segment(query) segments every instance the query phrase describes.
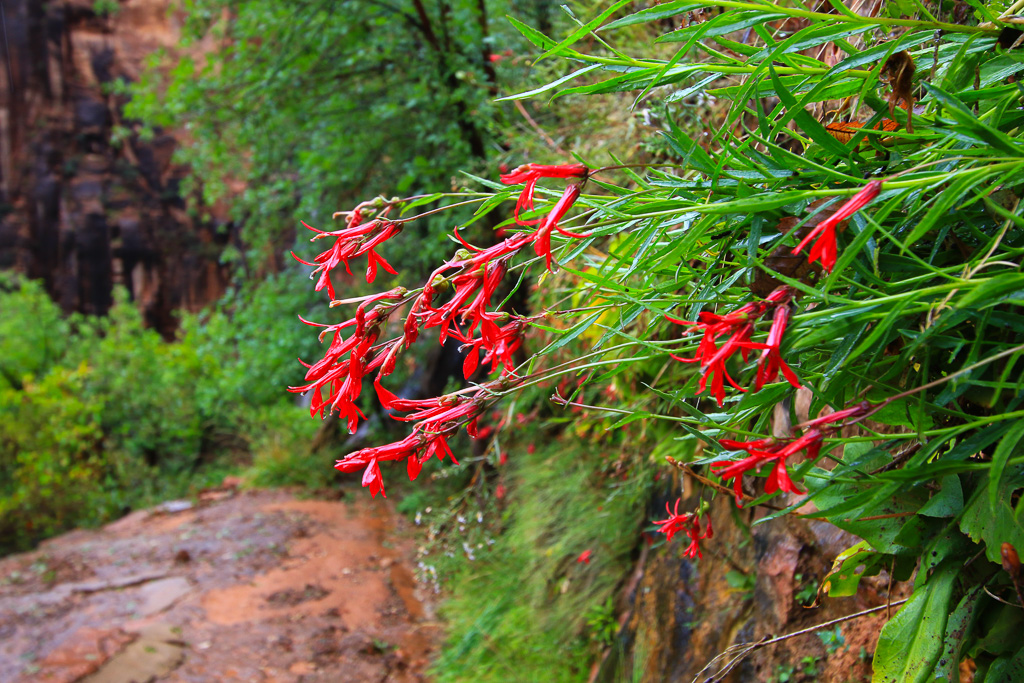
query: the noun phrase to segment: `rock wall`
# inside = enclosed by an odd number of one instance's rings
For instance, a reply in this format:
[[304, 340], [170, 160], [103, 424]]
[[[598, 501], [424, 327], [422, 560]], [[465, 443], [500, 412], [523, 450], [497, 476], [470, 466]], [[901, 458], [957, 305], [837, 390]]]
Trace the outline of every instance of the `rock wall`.
[[0, 268], [16, 270], [43, 281], [64, 310], [103, 315], [111, 305], [114, 285], [125, 285], [149, 324], [168, 336], [175, 329], [174, 309], [196, 310], [224, 293], [228, 273], [218, 262], [222, 247], [237, 236], [237, 229], [223, 217], [201, 222], [188, 213], [179, 189], [186, 170], [172, 163], [172, 155], [183, 136], [161, 130], [147, 143], [133, 136], [117, 144], [110, 134], [121, 121], [125, 98], [111, 93], [110, 83], [138, 78], [148, 54], [177, 44], [179, 18], [169, 12], [169, 0], [121, 0], [116, 10], [104, 15], [94, 11], [94, 0], [4, 0], [5, 49], [0, 50], [0, 182]]
[[[825, 523], [787, 518], [759, 525], [750, 509], [736, 509], [729, 495], [715, 499], [711, 511], [715, 536], [702, 544], [705, 557], [696, 563], [680, 556], [689, 541], [683, 535], [656, 551], [643, 553], [634, 576], [620, 597], [621, 627], [617, 644], [590, 676], [591, 683], [681, 681], [719, 681], [737, 683], [744, 681], [865, 683], [871, 680], [871, 661], [877, 636], [887, 617], [883, 610], [818, 630], [801, 631], [887, 603], [906, 596], [905, 584], [889, 584], [887, 574], [863, 579], [856, 598], [820, 598], [815, 606], [816, 588], [831, 567], [831, 559], [860, 540]], [[695, 510], [700, 498], [693, 494], [679, 507]], [[766, 646], [751, 646], [787, 634], [800, 634]]]

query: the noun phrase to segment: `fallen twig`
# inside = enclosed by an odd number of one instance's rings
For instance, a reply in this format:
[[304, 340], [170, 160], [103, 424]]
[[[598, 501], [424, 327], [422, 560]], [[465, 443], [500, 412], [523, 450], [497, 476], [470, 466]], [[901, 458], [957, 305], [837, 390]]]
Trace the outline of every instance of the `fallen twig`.
[[[753, 643], [744, 643], [731, 646], [710, 661], [697, 675], [692, 681], [695, 683], [700, 679], [707, 683], [715, 683], [722, 680], [736, 665], [754, 651], [792, 638], [828, 628], [834, 625], [905, 603], [907, 599], [897, 601], [875, 607], [829, 621], [824, 623], [772, 638], [766, 638]], [[731, 656], [732, 658], [725, 665], [709, 678], [702, 679], [701, 676], [715, 665], [717, 661]]]

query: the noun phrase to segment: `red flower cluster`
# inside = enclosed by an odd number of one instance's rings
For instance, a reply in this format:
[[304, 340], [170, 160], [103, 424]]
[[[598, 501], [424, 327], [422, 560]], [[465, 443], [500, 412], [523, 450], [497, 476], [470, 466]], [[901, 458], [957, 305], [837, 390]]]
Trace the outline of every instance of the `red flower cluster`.
[[471, 436], [475, 436], [477, 421], [486, 408], [495, 385], [484, 385], [472, 396], [449, 395], [423, 400], [401, 399], [382, 387], [379, 376], [374, 384], [380, 399], [385, 408], [398, 411], [415, 411], [408, 415], [394, 418], [403, 421], [417, 421], [411, 434], [401, 441], [379, 447], [365, 448], [350, 454], [337, 462], [335, 468], [343, 472], [352, 472], [364, 467], [363, 486], [369, 488], [373, 497], [379, 492], [386, 497], [378, 462], [405, 459], [410, 480], [415, 480], [425, 462], [435, 455], [442, 461], [446, 455], [458, 465], [447, 441], [464, 425]]
[[868, 414], [873, 407], [869, 402], [864, 401], [851, 408], [838, 411], [805, 423], [806, 432], [798, 438], [779, 441], [772, 439], [759, 439], [747, 442], [725, 439], [718, 440], [727, 449], [748, 451], [749, 456], [739, 461], [714, 463], [711, 468], [720, 470], [719, 474], [724, 482], [732, 479], [738, 507], [742, 501], [742, 475], [753, 469], [760, 469], [765, 463], [772, 463], [773, 467], [765, 486], [765, 492], [769, 494], [779, 490], [797, 494], [803, 493], [792, 482], [786, 469], [786, 459], [804, 449], [810, 459], [815, 459], [819, 456], [823, 441], [828, 432], [838, 430], [842, 426], [837, 424], [849, 418], [859, 419]]
[[[725, 380], [738, 391], [747, 391], [736, 383], [728, 373], [726, 363], [737, 350], [747, 362], [750, 349], [763, 349], [759, 362], [755, 390], [759, 390], [764, 384], [776, 380], [780, 368], [788, 381], [795, 387], [800, 386], [795, 374], [781, 358], [780, 345], [789, 318], [788, 305], [793, 293], [792, 287], [782, 286], [771, 292], [765, 300], [751, 302], [726, 315], [719, 315], [705, 311], [700, 313], [697, 323], [666, 316], [669, 321], [703, 330], [703, 336], [694, 358], [682, 358], [672, 353], [673, 358], [682, 362], [700, 362], [703, 374], [699, 383], [698, 395], [705, 390], [710, 379], [712, 392], [720, 407], [724, 402], [724, 386]], [[751, 342], [750, 337], [754, 330], [753, 323], [764, 315], [770, 308], [776, 308], [767, 344]], [[728, 334], [728, 339], [720, 348], [717, 342], [718, 338]]]
[[583, 164], [545, 165], [528, 163], [518, 167], [511, 172], [500, 176], [502, 184], [511, 185], [525, 183], [525, 187], [518, 200], [514, 215], [516, 222], [521, 225], [528, 226], [537, 224], [539, 219], [528, 221], [521, 219], [520, 215], [523, 210], [529, 211], [534, 209], [534, 195], [537, 182], [543, 178], [575, 178], [586, 179], [591, 171]]
[[710, 515], [707, 515], [706, 525], [702, 527], [699, 513], [687, 513], [679, 514], [678, 509], [682, 499], [677, 499], [674, 509], [670, 510], [666, 502], [667, 519], [653, 522], [659, 527], [657, 531], [666, 535], [666, 541], [670, 543], [674, 535], [680, 532], [685, 532], [690, 539], [690, 544], [684, 552], [684, 556], [691, 558], [702, 558], [699, 542], [713, 537]]
[[[551, 248], [551, 235], [554, 231], [571, 238], [584, 238], [588, 236], [562, 229], [558, 224], [580, 196], [582, 183], [588, 178], [590, 171], [584, 164], [573, 164], [554, 166], [549, 166], [534, 164], [525, 164], [512, 172], [501, 176], [501, 181], [506, 184], [516, 184], [525, 182], [526, 186], [519, 197], [514, 214], [517, 223], [526, 226], [538, 225], [537, 230], [529, 237], [538, 256], [544, 256], [547, 269], [551, 270], [552, 257]], [[579, 178], [583, 182], [575, 182], [568, 185], [562, 196], [547, 215], [543, 219], [525, 220], [519, 216], [525, 210], [534, 210], [534, 195], [536, 184], [540, 178]]]
[[809, 263], [818, 259], [827, 272], [831, 272], [837, 260], [836, 229], [839, 223], [849, 218], [871, 201], [880, 193], [882, 186], [882, 181], [876, 180], [869, 183], [828, 218], [822, 221], [792, 250], [792, 254], [797, 254], [808, 244], [813, 240], [817, 239], [808, 254]]
[[[403, 299], [408, 293], [402, 287], [363, 299], [353, 319], [337, 325], [325, 325], [321, 338], [332, 332], [334, 337], [323, 359], [308, 368], [305, 385], [289, 388], [295, 392], [313, 391], [311, 414], [339, 411], [353, 432], [363, 414], [356, 405], [365, 374], [379, 368], [374, 384], [381, 403], [388, 410], [411, 413], [395, 419], [416, 422], [410, 435], [401, 441], [381, 447], [362, 449], [340, 460], [335, 468], [347, 472], [363, 469], [363, 484], [375, 495], [384, 491], [379, 462], [385, 460], [406, 460], [410, 478], [416, 478], [424, 462], [436, 454], [439, 459], [452, 455], [447, 440], [463, 426], [475, 438], [477, 419], [487, 404], [496, 401], [494, 391], [508, 389], [507, 378], [492, 386], [482, 385], [472, 397], [452, 395], [426, 400], [400, 399], [383, 387], [380, 381], [394, 370], [398, 354], [416, 341], [422, 329], [438, 328], [442, 344], [450, 336], [462, 342], [467, 353], [463, 370], [467, 379], [483, 361], [493, 373], [502, 364], [510, 374], [529, 319], [488, 310], [507, 271], [510, 258], [529, 244], [551, 264], [550, 244], [552, 231], [576, 238], [583, 236], [561, 229], [558, 224], [579, 197], [582, 184], [591, 172], [583, 165], [547, 166], [528, 164], [501, 178], [506, 184], [526, 182], [514, 215], [521, 225], [538, 226], [532, 234], [518, 234], [483, 250], [466, 243], [455, 229], [454, 235], [465, 247], [432, 274], [418, 296], [413, 299], [401, 336], [379, 345], [378, 341], [389, 315], [405, 302], [370, 307], [375, 301]], [[368, 257], [367, 282], [373, 282], [378, 266], [396, 272], [374, 250], [401, 230], [401, 224], [385, 220], [389, 205], [372, 220], [364, 222], [363, 208], [375, 204], [364, 204], [349, 213], [346, 228], [333, 232], [317, 231], [316, 239], [335, 237], [333, 247], [306, 264], [314, 267], [313, 275], [320, 274], [316, 290], [326, 289], [333, 300], [336, 292], [330, 277], [331, 269], [364, 254]], [[545, 218], [529, 221], [520, 218], [521, 210], [533, 210], [533, 193], [539, 178], [576, 178]], [[442, 305], [434, 305], [437, 295], [450, 290], [450, 297]], [[346, 339], [343, 331], [354, 328]]]
[[481, 337], [476, 339], [467, 338], [457, 334], [452, 334], [465, 343], [462, 348], [466, 353], [463, 368], [464, 377], [469, 380], [481, 362], [480, 351], [485, 351], [482, 361], [485, 365], [491, 363], [490, 373], [495, 373], [500, 362], [511, 374], [515, 365], [513, 355], [522, 345], [522, 334], [527, 326], [527, 318], [505, 314], [497, 314], [506, 318], [511, 318], [511, 322], [500, 327], [495, 323], [499, 316], [492, 316], [484, 319], [481, 328]]
[[402, 228], [400, 224], [380, 219], [376, 219], [363, 224], [357, 224], [362, 216], [358, 209], [352, 212], [348, 226], [342, 230], [327, 232], [316, 229], [303, 222], [304, 227], [317, 233], [313, 241], [329, 237], [336, 237], [332, 247], [315, 257], [312, 263], [303, 260], [292, 252], [292, 256], [301, 263], [315, 267], [311, 277], [319, 272], [320, 276], [314, 291], [321, 291], [325, 286], [331, 299], [335, 299], [335, 290], [330, 278], [330, 271], [340, 263], [344, 265], [348, 274], [352, 274], [349, 264], [350, 259], [366, 254], [368, 258], [368, 267], [366, 273], [366, 281], [371, 284], [376, 277], [378, 265], [391, 274], [396, 274], [396, 270], [374, 251], [382, 243], [401, 232]]
[[[333, 332], [333, 340], [323, 358], [308, 368], [305, 377], [307, 383], [301, 386], [287, 388], [294, 393], [313, 392], [311, 400], [311, 415], [324, 414], [327, 410], [336, 411], [347, 420], [350, 432], [354, 432], [360, 417], [365, 418], [354, 402], [361, 393], [362, 379], [366, 371], [376, 366], [377, 360], [384, 361], [384, 354], [379, 354], [372, 363], [367, 364], [367, 355], [379, 337], [382, 325], [395, 306], [379, 305], [367, 313], [366, 308], [377, 301], [401, 299], [407, 291], [400, 287], [364, 299], [358, 307], [354, 318], [336, 325], [322, 325], [303, 320], [306, 324], [325, 328], [321, 334], [321, 339], [327, 334]], [[353, 332], [346, 340], [341, 331], [354, 326]], [[322, 390], [328, 388], [328, 397], [324, 398]]]
[[[507, 269], [509, 256], [528, 242], [527, 236], [519, 236], [504, 241], [486, 250], [478, 250], [473, 256], [448, 262], [432, 274], [422, 292], [415, 302], [405, 322], [404, 345], [408, 346], [416, 340], [420, 329], [440, 327], [440, 340], [443, 344], [449, 336], [462, 341], [468, 351], [464, 364], [464, 373], [467, 380], [480, 364], [479, 351], [485, 351], [484, 362], [492, 362], [491, 372], [495, 371], [500, 361], [510, 372], [514, 365], [512, 356], [522, 343], [521, 336], [526, 327], [526, 319], [514, 318], [506, 325], [500, 327], [498, 322], [511, 319], [508, 313], [487, 311]], [[441, 307], [434, 307], [433, 300], [438, 292], [451, 287], [455, 288], [452, 298]], [[444, 272], [458, 267], [459, 272], [446, 278]], [[479, 327], [481, 336], [473, 339], [473, 332]]]
[[[440, 327], [440, 343], [444, 343], [450, 333], [459, 328], [453, 326], [457, 319], [468, 324], [465, 334], [471, 334], [477, 326], [493, 315], [486, 311], [507, 270], [508, 257], [504, 256], [495, 260], [478, 262], [474, 259], [450, 262], [446, 267], [435, 271], [433, 290], [442, 282], [454, 289], [452, 298], [439, 308], [434, 308], [424, 301], [417, 316], [422, 319], [423, 328]], [[440, 277], [443, 269], [460, 266], [461, 271], [449, 278]], [[457, 338], [465, 340], [463, 334], [458, 334]]]
[[715, 463], [711, 465], [712, 469], [722, 469], [719, 473], [724, 482], [732, 479], [736, 497], [737, 507], [741, 505], [743, 495], [742, 490], [742, 475], [752, 469], [758, 469], [768, 462], [775, 463], [765, 486], [766, 493], [772, 493], [778, 490], [799, 494], [803, 492], [798, 489], [789, 478], [785, 462], [788, 457], [806, 448], [808, 456], [813, 459], [818, 456], [824, 435], [816, 430], [812, 430], [804, 435], [794, 440], [777, 442], [773, 439], [762, 439], [746, 442], [723, 439], [718, 441], [723, 447], [735, 450], [747, 450], [749, 456], [737, 462], [729, 463]]

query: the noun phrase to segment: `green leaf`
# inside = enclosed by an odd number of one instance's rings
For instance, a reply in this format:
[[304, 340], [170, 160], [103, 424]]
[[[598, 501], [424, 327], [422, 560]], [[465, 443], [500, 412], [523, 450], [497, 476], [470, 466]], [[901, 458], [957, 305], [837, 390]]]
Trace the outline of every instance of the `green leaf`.
[[704, 173], [709, 174], [713, 171], [715, 165], [708, 153], [689, 135], [683, 132], [670, 116], [669, 121], [671, 133], [662, 132], [666, 139], [682, 158], [682, 163], [690, 165]]
[[746, 213], [752, 211], [765, 212], [793, 204], [807, 197], [807, 193], [803, 191], [794, 191], [790, 192], [765, 192], [734, 200], [693, 206], [694, 209], [704, 214], [717, 214]]
[[865, 540], [841, 553], [835, 558], [832, 567], [821, 582], [821, 590], [825, 591], [830, 597], [847, 597], [856, 595], [860, 581], [863, 577], [877, 575], [882, 569], [887, 567], [889, 555], [884, 555], [874, 550]]
[[595, 18], [583, 25], [579, 27], [568, 36], [556, 45], [549, 49], [538, 58], [539, 61], [553, 55], [565, 52], [567, 48], [575, 43], [593, 31], [598, 27], [609, 17], [621, 8], [629, 4], [633, 0], [618, 0]]
[[916, 512], [925, 501], [920, 490], [909, 489], [900, 483], [878, 481], [851, 483], [835, 482], [832, 475], [815, 467], [805, 478], [805, 483], [813, 493], [812, 498], [820, 510], [814, 516], [824, 518], [833, 525], [857, 535], [867, 541], [878, 551], [886, 553], [900, 553], [908, 550], [896, 540], [912, 513]]
[[1009, 459], [1012, 455], [1024, 453], [1024, 420], [1016, 423], [999, 442], [993, 455], [989, 478], [988, 492], [989, 502], [993, 515], [998, 514], [1000, 489]]
[[403, 203], [402, 205], [400, 215], [404, 216], [410, 212], [414, 208], [435, 202], [444, 197], [444, 193], [434, 193]]
[[591, 65], [574, 71], [567, 75], [532, 90], [499, 98], [495, 101], [510, 101], [524, 99], [552, 90], [565, 83], [593, 70], [601, 68], [599, 65]]
[[[1018, 499], [1016, 508], [1013, 507], [1013, 493], [1024, 486], [1024, 465], [1014, 465], [1003, 470], [997, 487], [996, 506], [992, 507], [987, 485], [979, 485], [965, 508], [960, 524], [960, 529], [974, 541], [984, 543], [987, 558], [996, 565], [1001, 565], [1001, 545], [1008, 542], [1016, 548], [1024, 548], [1024, 498]], [[982, 482], [986, 481], [987, 477], [982, 477]]]
[[615, 29], [638, 24], [658, 21], [675, 16], [679, 14], [704, 7], [706, 3], [689, 0], [676, 0], [648, 8], [614, 21], [598, 29], [602, 31]]
[[903, 247], [906, 251], [922, 237], [939, 224], [940, 220], [944, 219], [953, 207], [962, 202], [974, 188], [984, 183], [992, 176], [999, 172], [999, 169], [984, 168], [978, 173], [965, 174], [958, 177], [938, 195], [928, 212], [912, 230], [903, 242]]
[[637, 411], [623, 417], [607, 428], [609, 430], [614, 430], [627, 425], [635, 421], [645, 419], [653, 416], [652, 413], [645, 411]]
[[561, 332], [562, 336], [544, 349], [538, 355], [549, 353], [563, 347], [578, 337], [590, 327], [605, 311], [599, 310], [579, 322], [571, 328]]
[[781, 44], [781, 52], [773, 48], [766, 47], [751, 57], [751, 61], [760, 61], [768, 58], [773, 55], [785, 54], [802, 51], [828, 42], [860, 34], [873, 29], [870, 25], [853, 26], [840, 22], [833, 25], [827, 24], [812, 24], [800, 30]]
[[1021, 648], [1020, 632], [1024, 625], [1024, 612], [1018, 606], [1011, 603], [1001, 603], [984, 615], [984, 622], [978, 626], [983, 633], [968, 654], [973, 657], [977, 657], [984, 652], [997, 655], [1003, 655], [1015, 652]]
[[[812, 116], [801, 108], [795, 114], [791, 111], [788, 113], [801, 129], [815, 142], [828, 152], [834, 155], [845, 158], [850, 155], [851, 150], [837, 140]], [[773, 66], [769, 64], [769, 71], [773, 86], [784, 106], [790, 109], [797, 107], [797, 100], [781, 82]]]
[[974, 113], [953, 95], [938, 87], [927, 82], [922, 84], [930, 94], [943, 104], [945, 112], [949, 114], [962, 126], [995, 148], [1015, 156], [1024, 156], [1024, 146], [1004, 133], [986, 124], [977, 118]]
[[703, 36], [711, 37], [728, 34], [762, 24], [767, 22], [786, 17], [785, 13], [774, 13], [759, 9], [746, 11], [732, 11], [721, 14], [705, 22], [672, 32], [661, 37], [658, 42], [681, 42], [688, 41], [694, 33], [698, 32]]
[[[875, 324], [874, 329], [849, 355], [847, 362], [854, 360], [868, 349], [877, 349], [880, 345], [884, 346], [889, 336], [896, 335], [897, 321], [902, 315], [904, 310], [914, 302], [908, 298], [896, 303], [883, 320]], [[884, 335], [887, 339], [883, 340]]]
[[946, 562], [930, 577], [925, 585], [917, 589], [899, 611], [883, 628], [879, 636], [874, 657], [872, 683], [923, 683], [929, 680], [943, 650], [944, 638], [953, 590], [959, 572], [960, 562]]
[[540, 49], [547, 49], [554, 45], [554, 41], [542, 33], [522, 22], [510, 15], [506, 15], [506, 19], [528, 40]]
[[964, 508], [964, 497], [959, 476], [951, 475], [943, 478], [939, 492], [931, 497], [927, 503], [919, 510], [918, 514], [933, 517], [944, 518], [957, 516]]
[[1019, 649], [1013, 656], [1008, 655], [997, 658], [988, 666], [983, 678], [976, 677], [975, 680], [979, 683], [1000, 683], [1024, 680], [1024, 649]]
[[895, 41], [885, 42], [852, 54], [827, 72], [824, 77], [825, 78], [869, 64], [878, 62], [894, 52], [901, 50], [906, 50], [934, 39], [934, 31], [926, 30], [905, 33]]
[[983, 586], [977, 585], [970, 589], [962, 598], [956, 608], [948, 618], [943, 639], [943, 649], [937, 666], [934, 671], [934, 681], [946, 681], [950, 683], [960, 683], [959, 664], [962, 658], [962, 650], [973, 630], [975, 613], [979, 599], [983, 594]]

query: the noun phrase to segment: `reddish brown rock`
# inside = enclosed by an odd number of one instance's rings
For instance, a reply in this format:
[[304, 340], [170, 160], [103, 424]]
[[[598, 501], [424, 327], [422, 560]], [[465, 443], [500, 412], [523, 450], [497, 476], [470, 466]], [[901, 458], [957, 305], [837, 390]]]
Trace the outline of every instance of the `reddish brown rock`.
[[36, 672], [19, 679], [19, 683], [71, 683], [98, 670], [103, 664], [137, 637], [120, 629], [107, 630], [87, 627], [76, 631], [51, 653], [35, 665]]
[[168, 12], [169, 0], [122, 0], [120, 10], [106, 17], [95, 14], [92, 0], [8, 0], [4, 3], [10, 64], [0, 65], [0, 268], [13, 268], [41, 280], [64, 309], [102, 315], [112, 306], [114, 285], [125, 285], [148, 323], [167, 335], [174, 331], [174, 308], [196, 310], [223, 294], [228, 275], [219, 262], [219, 252], [233, 234], [224, 215], [201, 223], [188, 214], [178, 188], [186, 170], [170, 161], [178, 142], [175, 131], [161, 131], [148, 143], [133, 135], [117, 146], [111, 142], [112, 127], [125, 123], [121, 112], [127, 99], [110, 93], [111, 83], [137, 80], [146, 57], [158, 48], [176, 45], [178, 17]]

